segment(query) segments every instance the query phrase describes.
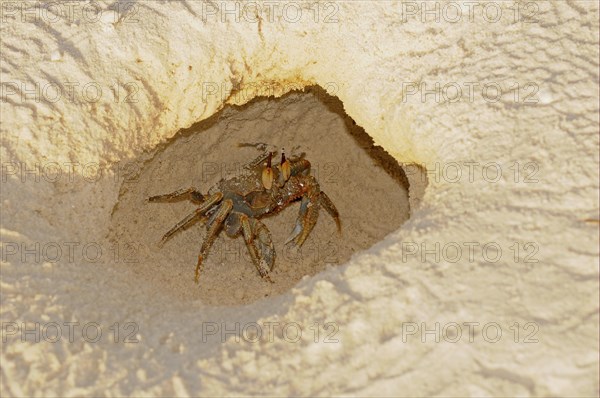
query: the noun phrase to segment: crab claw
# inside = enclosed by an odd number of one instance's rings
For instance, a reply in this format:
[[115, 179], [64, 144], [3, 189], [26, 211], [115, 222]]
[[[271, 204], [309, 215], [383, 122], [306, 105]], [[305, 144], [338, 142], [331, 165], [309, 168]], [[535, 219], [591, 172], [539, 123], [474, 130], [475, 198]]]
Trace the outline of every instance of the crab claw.
[[302, 246], [317, 222], [319, 211], [322, 207], [331, 215], [335, 222], [339, 233], [341, 233], [341, 225], [339, 217], [339, 213], [327, 195], [322, 191], [318, 191], [317, 194], [310, 196], [304, 196], [302, 199], [299, 212], [295, 226], [292, 232], [285, 242], [287, 244], [293, 241], [293, 246]]
[[310, 197], [303, 197], [301, 203], [299, 212], [295, 226], [289, 237], [285, 240], [285, 245], [293, 241], [293, 246], [301, 246], [308, 235], [314, 226], [318, 213], [318, 206], [316, 203], [312, 203]]
[[266, 166], [262, 171], [262, 183], [265, 189], [269, 190], [271, 189], [274, 177], [273, 170], [271, 166], [272, 153], [269, 153], [269, 156], [267, 160], [267, 164]]
[[294, 240], [302, 231], [302, 225], [299, 223], [297, 223], [294, 228], [293, 230], [286, 240], [284, 244], [286, 244], [286, 245]]

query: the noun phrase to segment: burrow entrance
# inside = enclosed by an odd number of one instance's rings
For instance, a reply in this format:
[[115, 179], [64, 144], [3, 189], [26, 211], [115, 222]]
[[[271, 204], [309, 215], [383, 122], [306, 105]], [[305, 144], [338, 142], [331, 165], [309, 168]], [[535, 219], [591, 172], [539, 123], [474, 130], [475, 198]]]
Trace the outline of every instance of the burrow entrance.
[[[131, 264], [141, 283], [151, 284], [162, 292], [169, 291], [183, 299], [198, 300], [210, 305], [232, 305], [249, 303], [261, 298], [278, 295], [287, 291], [306, 275], [313, 275], [328, 267], [344, 263], [356, 252], [368, 248], [396, 229], [409, 218], [409, 181], [402, 167], [380, 147], [375, 146], [369, 135], [344, 113], [342, 102], [318, 87], [312, 87], [303, 92], [292, 92], [278, 99], [258, 98], [241, 107], [228, 107], [211, 118], [180, 132], [175, 138], [152, 153], [138, 159], [139, 175], [123, 183], [118, 203], [112, 214], [111, 239], [120, 242], [131, 242], [136, 245], [136, 263]], [[231, 239], [222, 231], [206, 259], [199, 287], [193, 280], [197, 256], [206, 232], [204, 225], [198, 222], [175, 235], [161, 247], [159, 243], [163, 234], [197, 207], [189, 201], [170, 203], [148, 203], [148, 197], [194, 186], [204, 193], [220, 179], [235, 176], [245, 164], [260, 155], [254, 147], [239, 147], [238, 143], [260, 143], [268, 143], [284, 149], [290, 154], [304, 152], [312, 165], [312, 173], [338, 209], [342, 223], [342, 234], [338, 236], [334, 221], [325, 211], [321, 211], [317, 225], [300, 250], [283, 244], [292, 230], [299, 210], [299, 201], [279, 213], [261, 220], [270, 230], [276, 252], [275, 266], [271, 274], [272, 285], [261, 278], [251, 260], [242, 237]]]

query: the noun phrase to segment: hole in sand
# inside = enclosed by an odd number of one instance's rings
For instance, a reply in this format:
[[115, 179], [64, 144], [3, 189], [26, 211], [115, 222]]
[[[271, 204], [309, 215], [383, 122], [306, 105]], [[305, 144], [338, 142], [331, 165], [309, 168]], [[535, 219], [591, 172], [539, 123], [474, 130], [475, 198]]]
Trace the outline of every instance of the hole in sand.
[[[409, 218], [409, 180], [400, 165], [380, 147], [375, 146], [369, 135], [344, 113], [342, 102], [318, 87], [312, 87], [303, 92], [293, 92], [279, 99], [259, 98], [242, 107], [228, 107], [214, 116], [181, 132], [168, 143], [137, 160], [139, 175], [123, 183], [117, 205], [112, 214], [111, 240], [133, 243], [138, 262], [131, 264], [141, 283], [148, 283], [183, 300], [199, 299], [208, 305], [230, 305], [248, 303], [264, 297], [285, 293], [305, 275], [314, 275], [329, 266], [345, 263], [355, 252], [368, 248], [396, 229]], [[232, 239], [222, 231], [216, 239], [204, 264], [199, 287], [193, 280], [197, 257], [206, 232], [203, 222], [197, 222], [177, 233], [161, 247], [159, 243], [163, 234], [198, 206], [188, 201], [165, 203], [148, 203], [148, 197], [194, 186], [204, 193], [221, 178], [227, 179], [238, 174], [244, 165], [261, 154], [254, 148], [238, 147], [238, 143], [255, 143], [262, 142], [285, 148], [288, 156], [303, 152], [312, 165], [312, 173], [339, 211], [342, 224], [342, 236], [337, 234], [335, 221], [322, 209], [317, 224], [299, 251], [284, 243], [294, 226], [300, 205], [297, 201], [277, 214], [260, 219], [271, 232], [276, 254], [275, 264], [270, 276], [274, 283], [269, 283], [261, 278], [251, 260], [242, 237]], [[422, 196], [424, 185], [419, 183], [417, 195]], [[417, 203], [411, 188], [411, 203]]]

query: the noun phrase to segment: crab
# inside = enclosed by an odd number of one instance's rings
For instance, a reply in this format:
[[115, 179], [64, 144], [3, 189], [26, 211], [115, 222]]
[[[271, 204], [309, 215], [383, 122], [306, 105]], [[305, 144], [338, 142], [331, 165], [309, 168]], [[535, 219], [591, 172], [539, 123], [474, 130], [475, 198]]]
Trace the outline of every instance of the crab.
[[342, 233], [339, 214], [335, 206], [328, 196], [322, 191], [315, 177], [311, 175], [311, 163], [304, 158], [304, 154], [287, 159], [282, 148], [280, 165], [272, 165], [272, 159], [277, 151], [266, 150], [266, 144], [254, 145], [263, 151], [261, 155], [243, 167], [238, 175], [228, 179], [222, 179], [209, 189], [207, 195], [203, 194], [194, 187], [180, 189], [171, 193], [148, 197], [149, 202], [169, 202], [187, 199], [199, 206], [162, 236], [161, 244], [165, 243], [170, 237], [199, 219], [206, 224], [207, 233], [199, 252], [194, 281], [198, 284], [204, 261], [215, 239], [223, 229], [231, 239], [242, 235], [251, 258], [260, 276], [266, 281], [273, 282], [269, 276], [275, 262], [275, 252], [270, 232], [260, 219], [277, 213], [294, 202], [301, 201], [299, 212], [294, 228], [284, 244], [301, 247], [316, 224], [320, 208], [324, 208], [335, 221], [338, 233]]

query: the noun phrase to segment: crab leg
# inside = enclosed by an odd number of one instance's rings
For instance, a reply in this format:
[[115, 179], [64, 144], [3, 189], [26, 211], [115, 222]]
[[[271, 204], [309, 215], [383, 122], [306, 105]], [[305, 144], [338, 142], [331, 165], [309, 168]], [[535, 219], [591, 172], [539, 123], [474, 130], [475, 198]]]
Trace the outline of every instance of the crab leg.
[[180, 200], [188, 198], [195, 202], [204, 202], [204, 197], [201, 192], [197, 191], [195, 187], [191, 187], [186, 189], [180, 189], [171, 193], [149, 197], [148, 200], [149, 202], [164, 201], [173, 201]]
[[165, 243], [169, 238], [179, 230], [184, 228], [188, 225], [197, 217], [199, 213], [195, 210], [195, 211], [189, 214], [166, 233], [163, 236], [160, 243], [161, 245]]
[[[233, 208], [233, 203], [231, 199], [225, 199], [218, 208], [215, 214], [214, 222], [208, 228], [207, 236], [206, 236], [201, 248], [195, 272], [195, 282], [199, 283], [199, 275], [201, 271], [203, 258], [206, 257], [223, 224], [223, 223]], [[220, 192], [219, 195], [223, 195]]]
[[319, 195], [319, 202], [322, 207], [329, 213], [336, 223], [338, 233], [341, 233], [341, 222], [339, 217], [339, 213], [333, 203], [327, 195], [322, 191], [321, 191]]
[[[253, 262], [262, 278], [271, 282], [273, 281], [267, 276], [273, 267], [275, 254], [271, 236], [268, 230], [264, 224], [258, 220], [254, 219], [249, 219], [245, 214], [241, 218], [241, 222], [242, 230], [245, 242]], [[260, 246], [260, 254], [256, 245]]]
[[179, 222], [164, 235], [161, 240], [161, 244], [163, 244], [175, 233], [179, 230], [186, 227], [190, 222], [194, 220], [197, 216], [205, 214], [210, 208], [222, 200], [223, 194], [219, 192], [212, 195], [206, 200], [202, 204], [201, 206], [188, 215], [183, 219]]

